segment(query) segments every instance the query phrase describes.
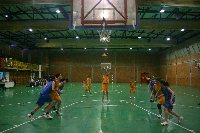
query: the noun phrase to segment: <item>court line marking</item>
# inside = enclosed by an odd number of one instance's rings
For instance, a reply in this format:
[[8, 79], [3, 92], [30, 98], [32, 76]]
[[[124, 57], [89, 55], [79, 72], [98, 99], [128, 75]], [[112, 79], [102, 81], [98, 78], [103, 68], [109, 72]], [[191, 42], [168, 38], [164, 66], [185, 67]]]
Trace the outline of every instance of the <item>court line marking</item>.
[[[13, 96], [14, 94], [17, 95], [29, 92], [34, 92], [35, 95], [38, 91], [39, 90], [41, 90], [41, 88], [39, 89], [32, 89], [24, 91], [14, 92], [13, 91]], [[8, 97], [10, 95], [1, 95], [0, 98]]]
[[100, 100], [91, 100], [95, 102], [98, 101], [102, 101]]
[[[15, 125], [12, 127], [4, 130], [0, 132], [1, 133], [3, 133], [11, 130], [22, 126], [23, 125], [27, 124], [34, 121], [43, 117], [43, 115], [41, 115], [37, 117], [32, 120], [27, 121], [17, 125]], [[74, 102], [68, 105], [61, 107], [61, 109], [63, 109], [71, 106], [75, 104], [78, 104], [79, 102], [77, 101], [75, 102]], [[54, 113], [56, 111], [51, 111], [50, 114]], [[82, 101], [80, 101], [80, 103], [82, 103], [84, 102]]]
[[184, 92], [183, 94], [186, 95], [194, 97], [199, 98], [199, 96], [193, 94], [189, 94]]
[[[177, 104], [172, 104], [175, 106], [180, 106], [178, 107], [182, 106], [181, 107], [189, 108], [193, 108], [200, 109], [200, 106], [193, 105], [189, 105]], [[147, 103], [150, 102], [145, 100], [145, 101], [140, 100], [142, 101], [136, 101], [138, 102], [143, 103]], [[157, 104], [157, 102], [152, 102], [152, 104]], [[120, 100], [120, 102], [121, 102], [121, 101]]]
[[[170, 120], [169, 121], [169, 122], [179, 127], [192, 133], [197, 133], [195, 131], [182, 126], [181, 125], [174, 122]], [[147, 114], [151, 114], [158, 117], [158, 115], [140, 106], [136, 104], [133, 104], [131, 101], [131, 105], [133, 105], [138, 108], [139, 108], [147, 112], [149, 113]], [[164, 119], [163, 116], [162, 119]], [[126, 101], [126, 103], [127, 103], [127, 102]]]
[[20, 102], [13, 104], [7, 104], [5, 105], [6, 104], [1, 104], [0, 106], [3, 107], [13, 106], [20, 105], [29, 104], [33, 102], [35, 100], [30, 100], [32, 101], [22, 102], [20, 104]]
[[109, 107], [117, 106], [121, 106], [119, 105], [102, 105], [105, 106], [111, 106]]

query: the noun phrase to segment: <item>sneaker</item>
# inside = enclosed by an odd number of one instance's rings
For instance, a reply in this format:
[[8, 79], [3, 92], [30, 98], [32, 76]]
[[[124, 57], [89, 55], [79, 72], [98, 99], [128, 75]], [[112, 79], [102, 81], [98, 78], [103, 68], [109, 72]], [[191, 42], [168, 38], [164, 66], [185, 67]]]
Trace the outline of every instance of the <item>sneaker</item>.
[[150, 99], [150, 102], [154, 102], [154, 100], [152, 99]]
[[83, 97], [86, 97], [86, 95], [83, 95]]
[[159, 119], [163, 116], [159, 114], [159, 115], [156, 116], [158, 117]]
[[161, 123], [162, 126], [168, 125], [168, 122], [167, 121], [163, 121], [165, 122]]
[[47, 115], [46, 114], [46, 112], [43, 112], [43, 116]]
[[132, 97], [129, 98], [132, 99]]
[[181, 115], [179, 119], [178, 117], [178, 122], [180, 125], [181, 121], [182, 119], [183, 121], [183, 117]]
[[26, 116], [28, 117], [30, 121], [34, 120], [33, 115], [29, 114]]
[[53, 117], [49, 114], [45, 114], [47, 113], [43, 114], [44, 117], [48, 119], [53, 119]]

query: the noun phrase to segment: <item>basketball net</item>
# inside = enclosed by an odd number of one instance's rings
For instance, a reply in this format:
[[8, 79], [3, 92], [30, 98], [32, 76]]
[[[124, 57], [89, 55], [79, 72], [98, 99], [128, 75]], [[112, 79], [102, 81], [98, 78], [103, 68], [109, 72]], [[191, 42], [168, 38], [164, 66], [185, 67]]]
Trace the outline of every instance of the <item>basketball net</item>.
[[103, 19], [103, 23], [102, 26], [103, 24], [103, 29], [101, 30], [97, 30], [99, 34], [100, 38], [100, 42], [105, 43], [110, 42], [110, 37], [112, 30], [105, 30], [105, 26], [106, 24], [104, 20]]
[[200, 62], [196, 62], [195, 68], [199, 69], [197, 70], [200, 71]]

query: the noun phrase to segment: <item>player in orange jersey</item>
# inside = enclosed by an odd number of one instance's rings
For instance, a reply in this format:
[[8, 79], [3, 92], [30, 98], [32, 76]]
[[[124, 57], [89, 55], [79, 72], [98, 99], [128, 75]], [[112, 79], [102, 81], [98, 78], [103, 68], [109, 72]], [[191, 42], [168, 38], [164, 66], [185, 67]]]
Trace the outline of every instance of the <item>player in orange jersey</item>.
[[102, 103], [104, 103], [104, 96], [106, 93], [107, 99], [108, 102], [108, 93], [109, 79], [109, 74], [107, 73], [103, 75], [102, 80]]

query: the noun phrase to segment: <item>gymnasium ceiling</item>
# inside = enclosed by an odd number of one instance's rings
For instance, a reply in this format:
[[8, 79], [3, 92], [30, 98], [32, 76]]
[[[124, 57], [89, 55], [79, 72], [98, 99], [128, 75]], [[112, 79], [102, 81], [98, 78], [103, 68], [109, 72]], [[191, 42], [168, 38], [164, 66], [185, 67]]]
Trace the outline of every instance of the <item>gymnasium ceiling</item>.
[[[192, 38], [195, 39], [199, 39], [200, 31], [200, 0], [138, 0], [139, 5], [138, 8], [138, 12], [140, 19], [140, 30], [116, 30], [112, 31], [111, 39], [110, 43], [105, 44], [99, 43], [99, 36], [97, 30], [68, 30], [68, 23], [71, 12], [71, 5], [70, 0], [8, 0], [4, 1], [0, 0], [0, 46], [14, 44], [23, 49], [53, 48], [66, 48], [81, 49], [86, 47], [89, 48], [126, 48], [145, 49], [150, 48], [159, 50], [168, 48], [182, 43]], [[159, 13], [162, 8], [166, 9], [164, 13]], [[31, 33], [28, 29], [30, 28], [34, 30]], [[170, 41], [165, 40], [170, 36]], [[60, 13], [56, 13], [56, 10], [60, 10]], [[181, 32], [182, 27], [186, 31]], [[79, 39], [75, 39], [78, 35]], [[141, 40], [137, 38], [141, 36]]]

